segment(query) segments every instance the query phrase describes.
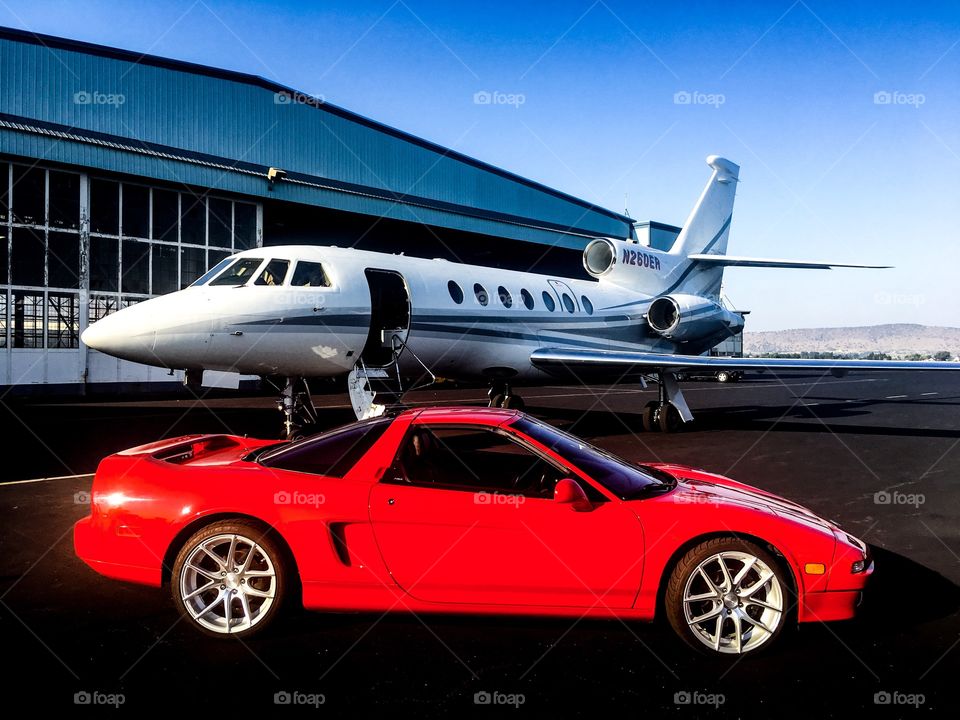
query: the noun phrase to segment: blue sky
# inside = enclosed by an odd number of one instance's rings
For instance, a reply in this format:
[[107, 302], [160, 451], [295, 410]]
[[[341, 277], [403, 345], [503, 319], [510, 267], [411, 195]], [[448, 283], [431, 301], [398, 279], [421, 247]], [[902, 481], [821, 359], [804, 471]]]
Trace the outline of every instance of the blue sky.
[[[959, 326], [960, 317], [960, 7], [952, 3], [828, 2], [824, 1], [643, 3], [632, 2], [456, 3], [420, 0], [316, 3], [191, 0], [163, 2], [0, 0], [0, 24], [259, 74], [615, 210], [629, 209], [631, 216], [681, 225], [709, 175], [704, 156], [718, 152], [743, 166], [729, 249], [732, 254], [893, 264], [895, 270], [826, 272], [744, 269], [727, 271], [726, 293], [735, 306], [752, 311], [747, 330], [908, 322]], [[473, 94], [486, 90], [522, 96], [523, 104], [477, 105]]]

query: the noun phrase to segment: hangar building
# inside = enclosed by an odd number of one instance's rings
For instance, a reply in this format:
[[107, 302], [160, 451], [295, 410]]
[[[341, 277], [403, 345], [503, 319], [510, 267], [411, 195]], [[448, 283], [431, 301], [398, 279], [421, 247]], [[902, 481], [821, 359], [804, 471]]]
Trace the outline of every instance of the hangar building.
[[130, 383], [171, 379], [167, 372], [114, 359], [83, 347], [79, 335], [90, 322], [129, 304], [186, 286], [231, 252], [264, 244], [300, 242], [343, 245], [548, 272], [552, 264], [580, 270], [579, 251], [595, 236], [636, 237], [632, 219], [256, 76], [0, 27], [0, 385]]

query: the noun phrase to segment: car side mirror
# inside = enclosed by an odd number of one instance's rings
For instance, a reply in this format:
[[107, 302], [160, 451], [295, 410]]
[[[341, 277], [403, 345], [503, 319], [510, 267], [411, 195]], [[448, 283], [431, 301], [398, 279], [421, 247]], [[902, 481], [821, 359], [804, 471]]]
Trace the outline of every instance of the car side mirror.
[[570, 478], [563, 478], [557, 482], [554, 492], [554, 502], [561, 504], [566, 504], [571, 505], [573, 510], [577, 512], [586, 512], [590, 511], [594, 508], [579, 483]]

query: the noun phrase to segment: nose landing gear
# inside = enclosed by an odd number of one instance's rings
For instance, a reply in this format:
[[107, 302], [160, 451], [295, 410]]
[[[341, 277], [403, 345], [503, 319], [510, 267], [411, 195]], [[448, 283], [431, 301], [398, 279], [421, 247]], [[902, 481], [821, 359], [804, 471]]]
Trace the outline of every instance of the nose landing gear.
[[268, 381], [280, 390], [280, 395], [277, 406], [284, 415], [284, 426], [287, 440], [292, 440], [303, 434], [305, 430], [317, 423], [317, 414], [310, 395], [309, 387], [305, 379], [300, 377], [286, 377], [282, 388], [278, 387], [274, 381]]

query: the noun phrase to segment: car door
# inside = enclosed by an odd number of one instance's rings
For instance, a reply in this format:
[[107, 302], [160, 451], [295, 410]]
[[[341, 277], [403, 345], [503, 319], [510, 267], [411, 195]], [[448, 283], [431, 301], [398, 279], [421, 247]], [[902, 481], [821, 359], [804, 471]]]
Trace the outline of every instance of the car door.
[[[393, 467], [372, 490], [370, 500], [371, 522], [385, 563], [398, 585], [421, 601], [468, 604], [623, 608], [632, 606], [639, 586], [643, 562], [643, 535], [639, 520], [624, 504], [606, 500], [594, 489], [593, 509], [583, 513], [551, 499], [556, 480], [567, 475], [564, 469], [494, 427], [414, 424]], [[426, 459], [416, 459], [417, 436], [429, 438]]]

